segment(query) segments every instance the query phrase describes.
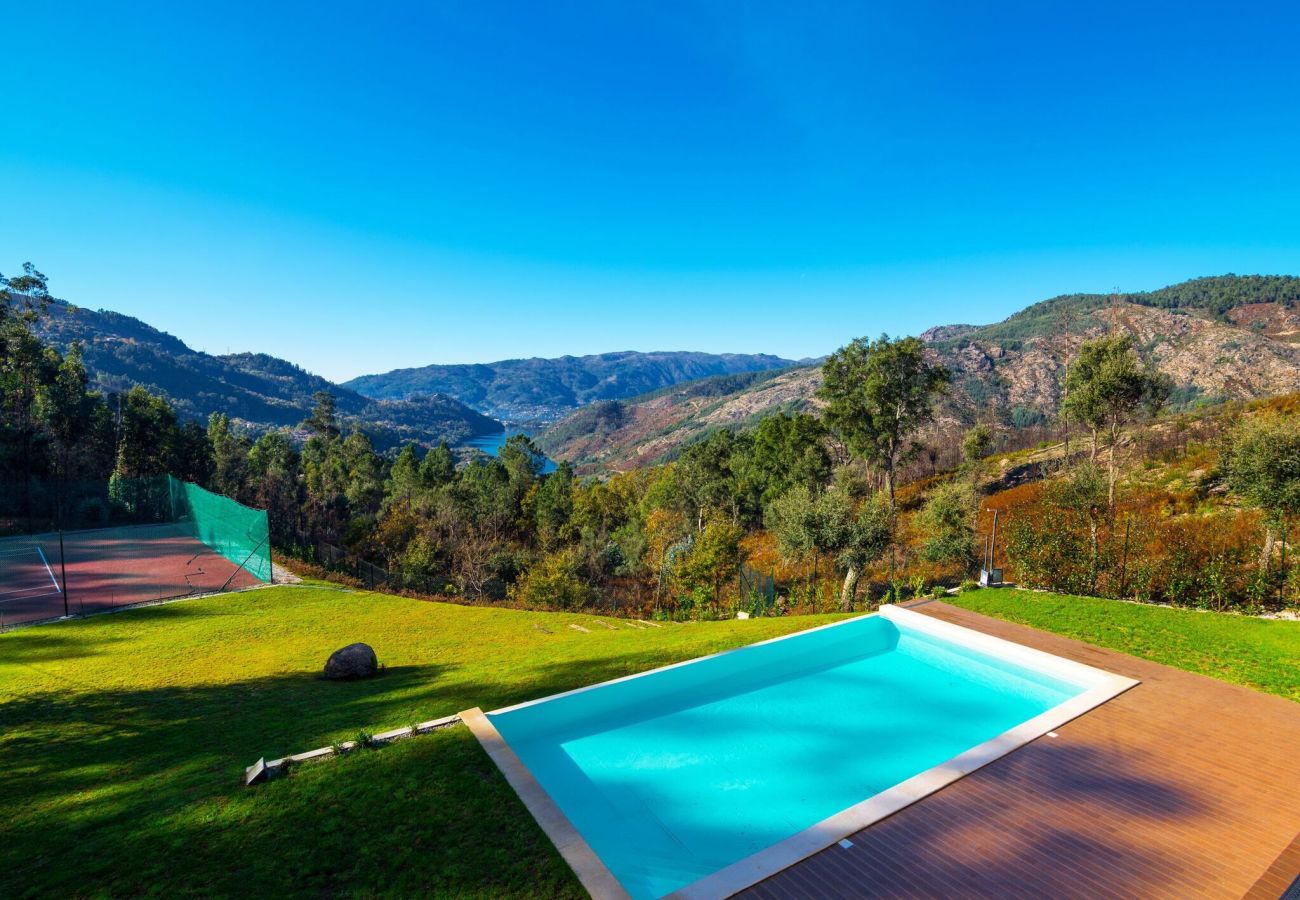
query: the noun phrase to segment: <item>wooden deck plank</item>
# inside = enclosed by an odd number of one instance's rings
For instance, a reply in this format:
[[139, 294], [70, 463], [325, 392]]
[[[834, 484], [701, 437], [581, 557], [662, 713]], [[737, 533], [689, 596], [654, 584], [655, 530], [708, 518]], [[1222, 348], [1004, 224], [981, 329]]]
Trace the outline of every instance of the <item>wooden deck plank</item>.
[[918, 612], [1142, 681], [1138, 686], [1058, 729], [1059, 738], [1043, 737], [851, 837], [852, 850], [834, 845], [740, 894], [749, 897], [1008, 897], [1012, 896], [1186, 898], [1275, 898], [1300, 872], [1300, 704], [935, 602], [916, 608]]

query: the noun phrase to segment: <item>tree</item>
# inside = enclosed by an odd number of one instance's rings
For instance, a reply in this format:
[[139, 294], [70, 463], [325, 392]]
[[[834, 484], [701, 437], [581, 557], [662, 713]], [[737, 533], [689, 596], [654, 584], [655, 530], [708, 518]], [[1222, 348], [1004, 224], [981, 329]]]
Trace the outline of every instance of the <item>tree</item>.
[[703, 531], [710, 509], [728, 514], [734, 523], [741, 519], [742, 493], [735, 467], [742, 457], [738, 446], [747, 440], [738, 437], [729, 430], [721, 429], [710, 434], [706, 439], [689, 445], [683, 451], [674, 471], [680, 490], [681, 497], [688, 506], [683, 511], [695, 521], [697, 530]]
[[34, 307], [47, 305], [51, 298], [48, 289], [48, 278], [33, 266], [32, 262], [23, 262], [23, 274], [9, 279], [0, 274], [0, 304], [7, 305], [19, 299], [30, 312]]
[[1100, 338], [1083, 344], [1066, 380], [1066, 396], [1062, 404], [1062, 413], [1066, 420], [1081, 423], [1090, 429], [1092, 440], [1090, 458], [1095, 464], [1098, 451], [1098, 435], [1103, 428], [1109, 431], [1108, 506], [1113, 509], [1117, 474], [1119, 430], [1143, 410], [1154, 417], [1167, 400], [1172, 386], [1171, 380], [1152, 366], [1143, 366], [1138, 358], [1130, 334]]
[[719, 601], [721, 587], [735, 578], [743, 556], [740, 543], [744, 535], [743, 528], [724, 518], [715, 515], [706, 522], [704, 528], [696, 533], [689, 552], [679, 557], [674, 573], [682, 585], [689, 591], [699, 588], [708, 588], [715, 604]]
[[231, 497], [238, 497], [242, 495], [250, 446], [248, 441], [235, 433], [226, 414], [214, 413], [209, 416], [207, 435], [212, 448], [213, 460], [211, 483], [216, 491]]
[[385, 484], [383, 505], [385, 510], [395, 504], [411, 504], [424, 488], [421, 475], [421, 461], [415, 444], [407, 444], [402, 448], [389, 470]]
[[[31, 475], [44, 475], [47, 464], [46, 446], [40, 420], [40, 403], [43, 392], [53, 380], [60, 361], [57, 354], [43, 343], [33, 332], [31, 326], [38, 316], [30, 307], [30, 293], [23, 294], [29, 307], [18, 315], [11, 311], [12, 296], [6, 288], [0, 298], [0, 413], [0, 436], [8, 467], [17, 469], [23, 481], [23, 513], [31, 517]], [[4, 282], [16, 288], [24, 281], [24, 275]]]
[[341, 434], [337, 418], [336, 401], [333, 395], [327, 391], [316, 391], [313, 396], [314, 404], [313, 411], [302, 424], [304, 428], [328, 442], [337, 439]]
[[177, 431], [171, 471], [177, 478], [197, 484], [209, 484], [213, 474], [215, 462], [211, 444], [203, 426], [196, 422], [191, 421], [183, 424]]
[[362, 431], [354, 431], [341, 443], [341, 452], [346, 474], [345, 496], [353, 512], [362, 515], [371, 515], [377, 511], [383, 497], [383, 482], [380, 461], [369, 438]]
[[918, 517], [918, 523], [924, 536], [921, 553], [926, 560], [940, 564], [959, 565], [964, 572], [969, 571], [975, 560], [975, 518], [978, 507], [977, 496], [971, 484], [960, 480], [952, 480], [934, 488]]
[[790, 562], [800, 562], [808, 556], [821, 551], [821, 531], [819, 523], [818, 495], [806, 485], [795, 485], [769, 504], [766, 515], [766, 525], [775, 537], [778, 550], [783, 558]]
[[829, 554], [834, 556], [837, 568], [845, 574], [841, 592], [841, 606], [851, 612], [862, 570], [885, 554], [893, 540], [893, 505], [883, 493], [870, 498], [857, 509], [852, 496], [840, 488], [816, 493], [799, 484], [769, 506], [768, 524], [776, 536], [779, 550], [786, 559], [797, 560], [811, 554]]
[[574, 509], [574, 477], [572, 465], [565, 461], [560, 463], [555, 472], [545, 476], [535, 495], [533, 507], [537, 538], [542, 547], [549, 549], [557, 545], [566, 534]]
[[1276, 529], [1285, 528], [1289, 519], [1300, 512], [1300, 419], [1290, 416], [1261, 416], [1241, 421], [1229, 435], [1220, 463], [1229, 487], [1251, 505], [1263, 511], [1265, 520], [1265, 539], [1260, 561], [1260, 568], [1267, 571], [1272, 554]]
[[974, 463], [987, 458], [993, 451], [993, 435], [988, 426], [981, 423], [974, 426], [967, 431], [963, 437], [962, 446], [963, 457], [967, 463]]
[[175, 468], [179, 432], [175, 411], [164, 399], [151, 394], [138, 384], [122, 398], [117, 456], [114, 474], [120, 478], [134, 479], [166, 474]]
[[827, 511], [823, 516], [839, 569], [845, 573], [841, 594], [841, 604], [844, 611], [852, 611], [861, 574], [867, 565], [883, 557], [892, 545], [894, 536], [894, 499], [882, 493], [869, 498], [854, 514], [851, 499], [837, 491], [827, 491], [823, 501]]
[[919, 447], [911, 438], [917, 429], [933, 421], [933, 400], [949, 381], [949, 373], [943, 366], [926, 361], [924, 343], [913, 337], [892, 340], [883, 334], [876, 342], [861, 337], [833, 353], [823, 366], [823, 384], [817, 393], [828, 402], [824, 415], [827, 423], [839, 433], [850, 452], [878, 467], [883, 473], [889, 501], [893, 505], [897, 467], [916, 453]]
[[762, 509], [797, 484], [817, 490], [825, 485], [831, 475], [831, 460], [825, 444], [825, 428], [818, 419], [805, 413], [778, 413], [763, 418], [753, 432], [746, 459], [749, 480], [756, 487], [758, 494], [758, 508]]
[[267, 510], [273, 537], [282, 543], [292, 543], [298, 540], [295, 528], [299, 520], [303, 501], [297, 475], [300, 470], [300, 460], [288, 434], [284, 430], [268, 432], [262, 435], [247, 453], [247, 476], [251, 490], [250, 503]]
[[548, 554], [531, 568], [510, 590], [510, 596], [531, 607], [569, 609], [577, 609], [589, 604], [595, 599], [595, 593], [582, 577], [580, 562], [576, 548], [567, 547]]
[[93, 409], [100, 398], [88, 391], [88, 377], [82, 361], [80, 343], [74, 342], [58, 366], [51, 381], [40, 394], [40, 417], [54, 444], [59, 475], [66, 480], [70, 472], [75, 451], [85, 439], [93, 425]]
[[441, 441], [438, 446], [428, 452], [421, 463], [420, 470], [421, 481], [428, 486], [437, 487], [450, 484], [454, 480], [455, 472], [455, 457], [445, 441]]

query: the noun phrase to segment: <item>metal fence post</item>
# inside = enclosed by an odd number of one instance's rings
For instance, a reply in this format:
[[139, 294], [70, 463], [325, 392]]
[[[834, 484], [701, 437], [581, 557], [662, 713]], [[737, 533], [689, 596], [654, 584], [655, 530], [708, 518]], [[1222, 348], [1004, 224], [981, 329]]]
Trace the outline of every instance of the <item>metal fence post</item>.
[[66, 575], [66, 554], [64, 546], [63, 532], [61, 528], [59, 531], [60, 559], [64, 613], [65, 618], [70, 615], [69, 608], [67, 576]]

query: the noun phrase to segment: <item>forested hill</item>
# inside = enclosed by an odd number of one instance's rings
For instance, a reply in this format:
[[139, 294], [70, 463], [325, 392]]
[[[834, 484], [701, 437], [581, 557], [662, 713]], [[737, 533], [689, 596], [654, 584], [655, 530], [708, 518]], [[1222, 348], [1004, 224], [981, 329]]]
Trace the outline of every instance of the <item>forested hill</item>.
[[625, 351], [577, 357], [519, 359], [472, 365], [432, 365], [358, 377], [343, 385], [362, 394], [379, 399], [406, 399], [438, 392], [447, 394], [491, 416], [521, 423], [553, 421], [568, 412], [594, 401], [623, 399], [700, 378], [790, 367], [794, 362], [767, 354], [714, 354], [694, 352], [643, 352]]
[[[943, 324], [921, 334], [933, 357], [949, 368], [954, 379], [940, 406], [943, 418], [959, 423], [994, 422], [1010, 427], [1051, 422], [1059, 408], [1067, 364], [1083, 341], [1105, 334], [1131, 334], [1141, 356], [1172, 377], [1175, 387], [1172, 403], [1178, 408], [1224, 399], [1246, 399], [1300, 391], [1300, 278], [1289, 276], [1224, 276], [1196, 279], [1150, 292], [1065, 295], [1038, 302], [998, 323], [983, 326]], [[540, 434], [539, 443], [553, 459], [573, 461], [585, 472], [627, 469], [672, 458], [683, 446], [719, 428], [744, 430], [775, 410], [815, 409], [822, 374], [817, 366], [805, 366], [719, 392], [711, 383], [678, 385], [674, 390], [577, 411]], [[869, 321], [847, 326], [856, 334], [876, 333]]]
[[224, 413], [256, 430], [297, 425], [309, 414], [315, 392], [325, 390], [335, 395], [339, 415], [363, 428], [382, 447], [408, 440], [430, 445], [446, 439], [449, 443], [500, 430], [500, 423], [443, 394], [408, 401], [380, 402], [334, 384], [284, 360], [264, 354], [246, 353], [216, 356], [191, 349], [180, 340], [137, 319], [111, 311], [94, 311], [54, 299], [34, 327], [38, 334], [64, 353], [73, 341], [82, 341], [85, 365], [97, 389], [108, 392], [124, 392], [136, 384], [167, 398], [182, 416], [202, 420], [215, 411]]

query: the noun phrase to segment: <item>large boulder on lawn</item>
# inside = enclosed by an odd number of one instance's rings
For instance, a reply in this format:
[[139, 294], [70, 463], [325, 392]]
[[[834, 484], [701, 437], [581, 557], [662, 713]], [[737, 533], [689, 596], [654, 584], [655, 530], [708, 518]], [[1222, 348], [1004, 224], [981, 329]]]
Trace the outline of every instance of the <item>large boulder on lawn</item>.
[[324, 677], [333, 680], [342, 680], [373, 677], [378, 672], [378, 661], [374, 650], [366, 643], [353, 643], [334, 652], [327, 661], [324, 668]]

